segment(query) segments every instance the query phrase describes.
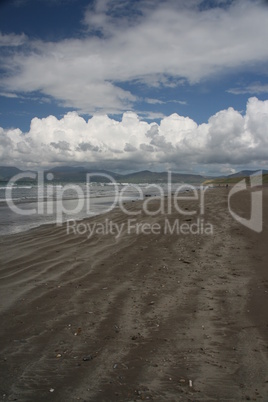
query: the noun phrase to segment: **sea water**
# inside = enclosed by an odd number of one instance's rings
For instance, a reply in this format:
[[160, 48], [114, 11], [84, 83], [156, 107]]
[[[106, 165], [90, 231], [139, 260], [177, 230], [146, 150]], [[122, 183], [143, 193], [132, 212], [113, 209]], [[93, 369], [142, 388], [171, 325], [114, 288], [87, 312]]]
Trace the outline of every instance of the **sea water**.
[[[14, 234], [32, 229], [42, 225], [55, 223], [60, 224], [69, 220], [80, 220], [107, 212], [117, 207], [119, 199], [123, 202], [141, 200], [148, 196], [161, 196], [170, 192], [178, 191], [182, 185], [182, 191], [186, 191], [182, 183], [140, 184], [130, 184], [126, 183], [113, 185], [105, 183], [91, 183], [90, 187], [87, 183], [79, 183], [45, 184], [42, 186], [28, 184], [17, 184], [12, 186], [2, 183], [0, 186], [0, 235]], [[189, 186], [193, 188], [198, 188], [198, 186]]]
[[[86, 183], [76, 183], [72, 185], [68, 184], [44, 185], [42, 189], [36, 185], [18, 185], [10, 187], [4, 184], [0, 185], [0, 235], [6, 235], [26, 231], [44, 224], [57, 223], [61, 223], [71, 219], [79, 220], [99, 214], [104, 213], [115, 207], [116, 203], [118, 188], [103, 183], [97, 184], [89, 188]], [[124, 191], [124, 200], [137, 199], [137, 191], [130, 187]], [[79, 186], [80, 190], [79, 196], [72, 186]]]

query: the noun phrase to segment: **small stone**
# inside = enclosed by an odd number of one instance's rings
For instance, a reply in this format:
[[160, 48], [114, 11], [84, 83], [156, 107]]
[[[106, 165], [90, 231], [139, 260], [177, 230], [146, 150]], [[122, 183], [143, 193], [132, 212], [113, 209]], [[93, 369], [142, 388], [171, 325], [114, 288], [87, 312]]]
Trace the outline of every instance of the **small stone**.
[[75, 331], [74, 335], [77, 336], [81, 333], [82, 329], [80, 328], [78, 328], [76, 332]]
[[90, 355], [83, 357], [83, 361], [89, 361], [93, 359], [94, 358]]

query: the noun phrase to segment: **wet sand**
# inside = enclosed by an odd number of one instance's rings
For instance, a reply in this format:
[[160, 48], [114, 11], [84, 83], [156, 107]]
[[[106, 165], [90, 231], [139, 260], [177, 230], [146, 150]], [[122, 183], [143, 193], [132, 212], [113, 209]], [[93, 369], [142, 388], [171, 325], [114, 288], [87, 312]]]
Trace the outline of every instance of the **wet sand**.
[[[167, 401], [232, 401], [254, 400], [268, 401], [268, 212], [268, 189], [264, 188], [264, 229], [259, 235], [246, 228], [232, 218], [227, 208], [228, 188], [216, 188], [205, 193], [205, 214], [199, 218], [213, 225], [214, 234], [149, 234], [128, 232], [126, 224], [120, 237], [95, 233], [89, 240], [86, 234], [66, 233], [66, 225], [59, 227], [49, 225], [20, 234], [0, 238], [0, 262], [1, 320], [0, 399], [15, 401], [136, 401], [140, 400]], [[137, 223], [157, 224], [163, 229], [168, 219], [171, 226], [177, 218], [181, 224], [191, 225], [197, 221], [197, 216], [180, 215], [173, 207], [173, 212], [148, 216], [143, 213], [134, 217]], [[232, 208], [247, 217], [250, 210], [250, 192], [240, 192], [232, 198]], [[111, 213], [86, 220], [88, 224], [102, 224], [106, 219], [119, 225], [127, 221], [128, 216], [116, 208]], [[195, 200], [180, 203], [182, 209], [189, 212], [198, 206]], [[132, 212], [139, 211], [141, 202], [133, 202], [125, 206]], [[158, 200], [150, 200], [150, 205], [157, 210]]]

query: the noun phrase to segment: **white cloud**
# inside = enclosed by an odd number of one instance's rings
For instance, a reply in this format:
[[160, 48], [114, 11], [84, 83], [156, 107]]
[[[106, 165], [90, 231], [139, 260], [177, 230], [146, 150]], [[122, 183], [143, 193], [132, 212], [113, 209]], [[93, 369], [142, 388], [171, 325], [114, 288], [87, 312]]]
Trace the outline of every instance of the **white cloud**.
[[27, 36], [25, 34], [17, 35], [12, 33], [10, 34], [2, 34], [0, 31], [0, 47], [15, 47], [23, 45], [27, 40]]
[[75, 112], [69, 112], [61, 119], [51, 116], [42, 119], [34, 118], [31, 123], [29, 132], [23, 134], [20, 129], [6, 130], [0, 128], [0, 151], [1, 163], [5, 165], [15, 165], [27, 167], [44, 166], [51, 166], [59, 164], [85, 164], [97, 168], [140, 170], [144, 168], [159, 169], [170, 168], [174, 170], [194, 169], [195, 171], [208, 169], [208, 166], [218, 166], [218, 171], [232, 168], [231, 165], [248, 165], [268, 166], [268, 101], [261, 101], [254, 97], [248, 100], [246, 112], [244, 116], [232, 108], [220, 111], [211, 117], [207, 124], [199, 125], [188, 117], [181, 116], [176, 113], [162, 119], [159, 124], [146, 122], [139, 119], [138, 115], [132, 112], [125, 112], [121, 121], [114, 120], [105, 115], [95, 115], [87, 121]]
[[[62, 105], [75, 108], [80, 112], [92, 114], [99, 111], [110, 114], [130, 110], [138, 99], [134, 93], [122, 88], [122, 84], [129, 82], [139, 82], [151, 86], [175, 87], [186, 82], [195, 83], [212, 76], [230, 70], [268, 62], [268, 48], [266, 42], [268, 35], [268, 8], [253, 0], [235, 1], [228, 7], [208, 9], [201, 12], [197, 7], [200, 1], [182, 2], [170, 1], [143, 2], [139, 14], [134, 7], [126, 13], [126, 2], [121, 1], [99, 0], [95, 8], [87, 10], [84, 20], [88, 30], [81, 39], [66, 39], [59, 42], [46, 42], [27, 39], [27, 47], [15, 48], [26, 41], [25, 35], [0, 35], [0, 45], [16, 47], [2, 58], [3, 67], [9, 75], [0, 80], [1, 92], [26, 92], [38, 91], [57, 100]], [[92, 35], [98, 30], [100, 36]], [[127, 2], [130, 7], [133, 2]]]
[[172, 99], [164, 101], [159, 99], [151, 98], [145, 98], [144, 101], [150, 104], [160, 104], [171, 103], [175, 103], [183, 105], [187, 105], [187, 102], [186, 101], [176, 100], [172, 100]]
[[148, 120], [152, 120], [161, 119], [165, 117], [165, 115], [163, 113], [159, 112], [142, 111], [141, 111], [138, 111], [137, 114], [142, 117]]
[[14, 93], [0, 92], [0, 96], [10, 98], [17, 98], [19, 97], [15, 94]]
[[145, 102], [149, 103], [150, 104], [164, 104], [165, 102], [161, 100], [157, 99], [149, 98], [145, 98]]
[[268, 84], [262, 84], [258, 82], [257, 83], [253, 83], [244, 87], [242, 87], [230, 88], [227, 92], [237, 95], [244, 94], [255, 94], [268, 93]]

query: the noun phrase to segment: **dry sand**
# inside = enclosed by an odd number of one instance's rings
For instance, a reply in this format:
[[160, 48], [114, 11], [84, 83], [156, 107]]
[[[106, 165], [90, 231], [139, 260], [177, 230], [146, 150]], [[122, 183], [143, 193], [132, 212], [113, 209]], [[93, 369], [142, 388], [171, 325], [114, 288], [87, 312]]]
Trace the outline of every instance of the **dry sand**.
[[[124, 232], [118, 240], [112, 235], [95, 235], [89, 239], [84, 235], [66, 234], [66, 227], [44, 226], [26, 233], [0, 238], [1, 262], [0, 274], [1, 308], [1, 359], [0, 396], [3, 400], [40, 402], [45, 401], [133, 401], [140, 400], [167, 401], [232, 401], [255, 400], [268, 401], [268, 316], [267, 312], [268, 292], [268, 236], [267, 189], [264, 189], [264, 231], [259, 234], [250, 231], [234, 220], [228, 212], [227, 203], [228, 189], [218, 188], [206, 192], [205, 221], [214, 224], [214, 235], [149, 235]], [[171, 222], [178, 218], [189, 223], [196, 221], [196, 216], [180, 216], [174, 210], [171, 215], [137, 216], [137, 222], [159, 223], [163, 227], [166, 217]], [[250, 192], [243, 192], [233, 197], [232, 207], [248, 216], [250, 204]], [[117, 224], [126, 222], [127, 217], [118, 208], [106, 215], [89, 219], [88, 223], [100, 223], [107, 219]], [[196, 206], [196, 201], [184, 201], [184, 207], [189, 211]], [[141, 204], [135, 201], [128, 206], [132, 211], [137, 210]]]

